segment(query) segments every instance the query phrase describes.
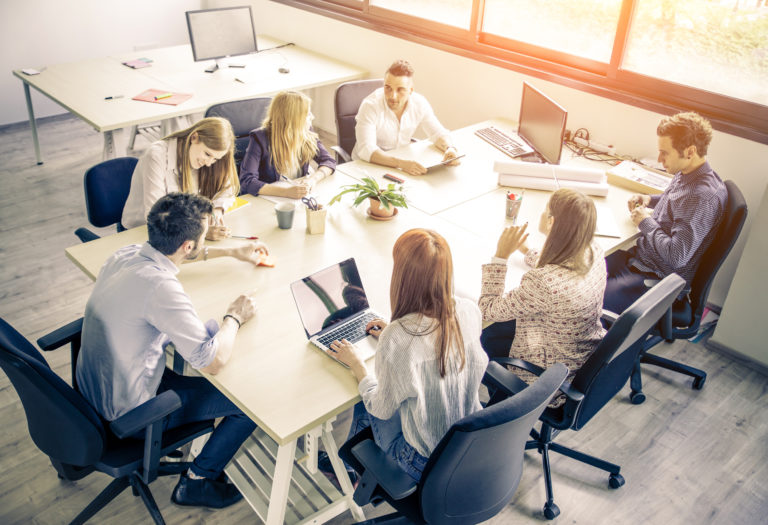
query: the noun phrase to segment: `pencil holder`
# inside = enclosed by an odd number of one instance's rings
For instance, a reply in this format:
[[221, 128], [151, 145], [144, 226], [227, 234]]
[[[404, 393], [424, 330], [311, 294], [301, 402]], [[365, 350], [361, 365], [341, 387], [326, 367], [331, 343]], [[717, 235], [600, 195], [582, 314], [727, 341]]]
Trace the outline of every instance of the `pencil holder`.
[[312, 234], [323, 234], [325, 229], [325, 225], [327, 209], [322, 207], [322, 204], [316, 211], [309, 208], [306, 208], [307, 233]]

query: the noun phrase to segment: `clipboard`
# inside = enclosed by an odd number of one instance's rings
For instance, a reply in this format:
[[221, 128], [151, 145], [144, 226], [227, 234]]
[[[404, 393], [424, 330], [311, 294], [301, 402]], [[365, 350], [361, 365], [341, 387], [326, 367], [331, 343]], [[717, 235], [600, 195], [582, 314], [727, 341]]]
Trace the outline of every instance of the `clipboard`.
[[[191, 94], [170, 92], [166, 90], [153, 89], [149, 89], [133, 97], [134, 100], [170, 105], [177, 105], [182, 103], [194, 96]], [[155, 99], [156, 96], [167, 94], [167, 93], [171, 93], [170, 97]]]

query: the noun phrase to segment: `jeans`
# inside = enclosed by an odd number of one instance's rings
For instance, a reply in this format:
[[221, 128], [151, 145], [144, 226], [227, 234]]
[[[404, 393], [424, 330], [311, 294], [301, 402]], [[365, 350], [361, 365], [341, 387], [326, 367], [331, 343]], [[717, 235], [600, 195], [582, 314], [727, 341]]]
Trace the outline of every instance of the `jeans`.
[[171, 429], [188, 423], [223, 417], [209, 437], [207, 442], [190, 467], [194, 474], [211, 479], [216, 479], [244, 442], [256, 428], [256, 424], [205, 378], [179, 375], [166, 368], [157, 393], [172, 389], [181, 397], [182, 407], [170, 414], [164, 423], [164, 429]]
[[411, 445], [406, 442], [403, 433], [398, 413], [388, 420], [382, 420], [370, 415], [366, 410], [363, 402], [359, 402], [354, 406], [353, 419], [349, 432], [348, 439], [370, 426], [376, 443], [389, 457], [395, 460], [400, 468], [410, 476], [413, 480], [418, 482], [421, 476], [428, 459], [420, 455]]
[[490, 359], [501, 357], [509, 357], [510, 349], [515, 337], [516, 327], [516, 320], [500, 322], [495, 322], [482, 330], [480, 340], [482, 348], [488, 355]]
[[660, 279], [655, 274], [642, 271], [631, 266], [629, 261], [634, 255], [634, 248], [629, 251], [620, 250], [606, 256], [607, 281], [604, 296], [603, 307], [619, 315], [648, 290], [644, 283], [645, 279]]

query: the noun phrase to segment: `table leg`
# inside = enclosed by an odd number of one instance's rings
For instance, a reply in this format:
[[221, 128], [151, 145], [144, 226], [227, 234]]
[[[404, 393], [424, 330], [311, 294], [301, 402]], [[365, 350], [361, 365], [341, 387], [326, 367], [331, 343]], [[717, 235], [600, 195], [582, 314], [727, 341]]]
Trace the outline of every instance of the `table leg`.
[[34, 114], [29, 85], [25, 82], [23, 82], [25, 97], [33, 140], [37, 165], [42, 165], [43, 163], [41, 156], [36, 124], [36, 120]]
[[270, 495], [268, 512], [266, 521], [266, 525], [280, 525], [284, 522], [289, 490], [291, 481], [296, 445], [295, 440], [278, 447], [273, 480]]
[[127, 156], [127, 146], [122, 128], [106, 131], [103, 134], [104, 137], [103, 160], [113, 159], [119, 157]]
[[356, 521], [365, 521], [365, 516], [361, 508], [356, 504], [352, 498], [354, 489], [350, 481], [345, 467], [338, 454], [338, 447], [333, 437], [332, 432], [333, 428], [332, 421], [328, 421], [323, 424], [321, 437], [322, 441], [342, 490], [348, 499], [349, 509]]

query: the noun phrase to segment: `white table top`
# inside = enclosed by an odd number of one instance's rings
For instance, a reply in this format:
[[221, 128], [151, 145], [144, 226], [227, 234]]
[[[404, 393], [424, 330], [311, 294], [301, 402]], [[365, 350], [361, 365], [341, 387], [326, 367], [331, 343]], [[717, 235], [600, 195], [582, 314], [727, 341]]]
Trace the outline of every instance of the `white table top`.
[[[246, 68], [225, 68], [212, 73], [203, 72], [209, 62], [194, 62], [190, 46], [184, 45], [48, 66], [40, 74], [29, 76], [18, 70], [13, 71], [14, 76], [38, 90], [87, 122], [99, 132], [108, 131], [204, 111], [214, 104], [260, 96], [268, 96], [287, 89], [300, 90], [362, 78], [366, 71], [338, 60], [292, 45], [276, 49], [270, 49], [284, 43], [260, 34], [258, 38], [259, 48], [265, 50], [257, 54], [233, 58], [232, 61], [246, 64]], [[176, 106], [131, 100], [135, 96], [151, 88], [193, 94], [192, 98]], [[146, 56], [154, 61], [150, 67], [135, 69], [124, 66], [122, 62]], [[234, 80], [239, 76], [254, 80], [244, 83]], [[288, 74], [279, 73], [278, 69], [284, 66], [290, 70]], [[106, 96], [123, 95], [119, 99], [105, 100]]]

